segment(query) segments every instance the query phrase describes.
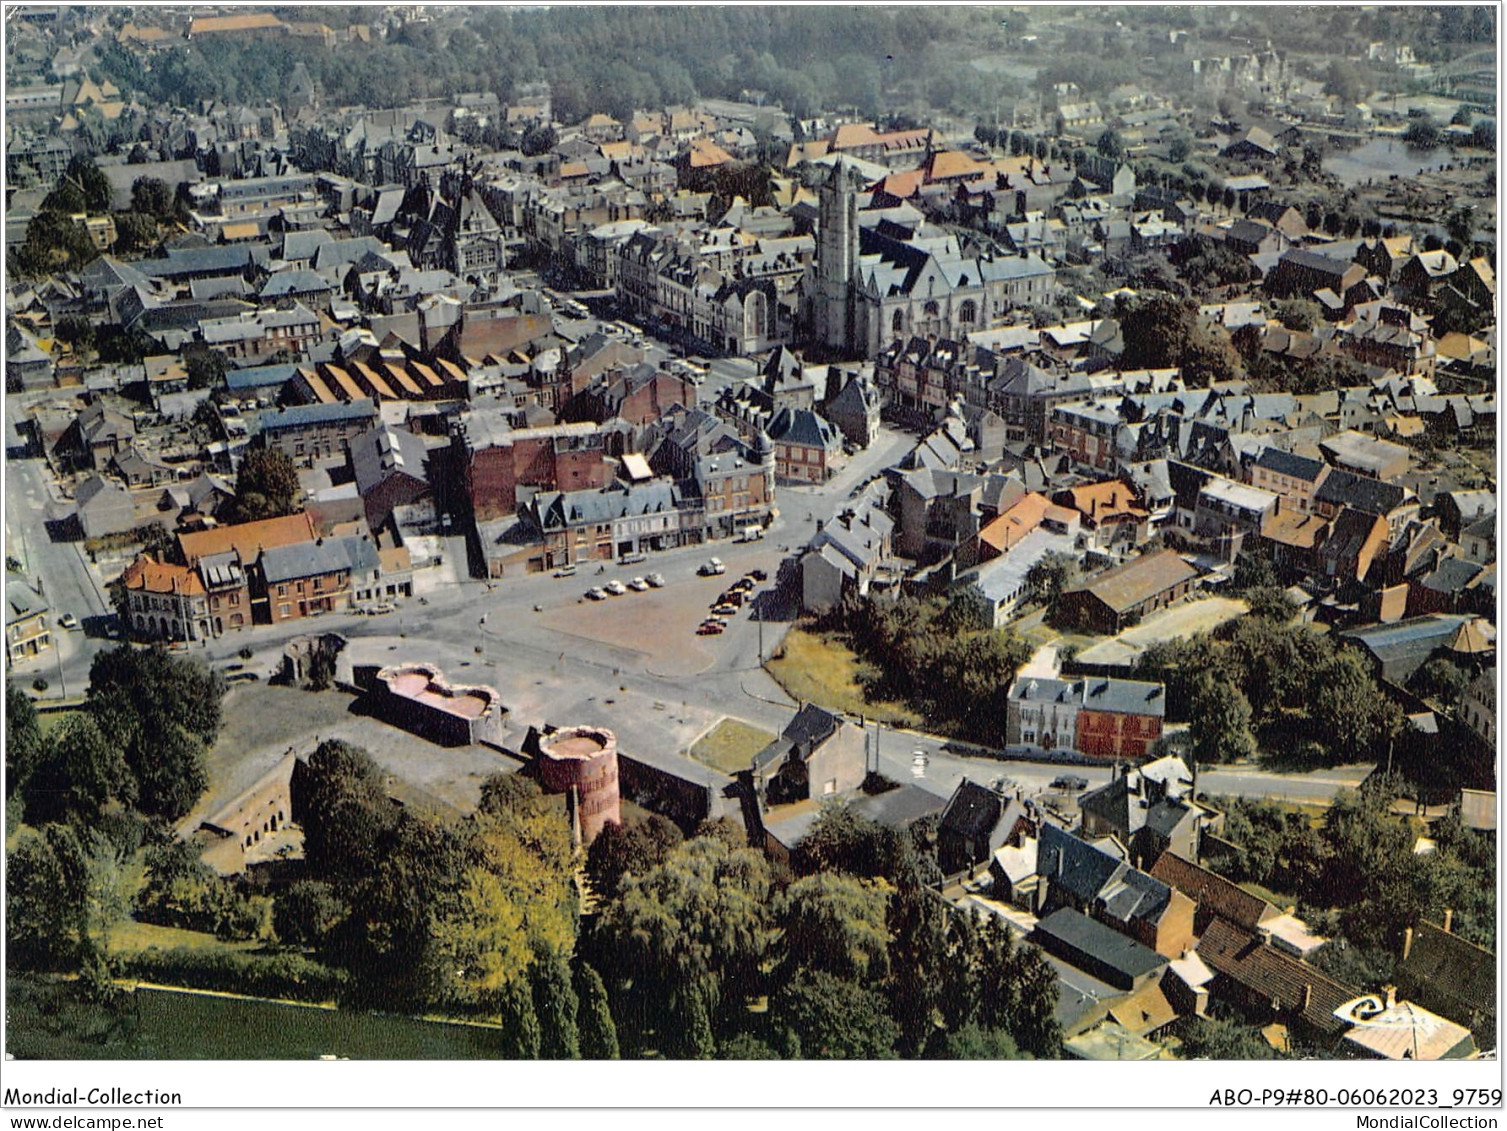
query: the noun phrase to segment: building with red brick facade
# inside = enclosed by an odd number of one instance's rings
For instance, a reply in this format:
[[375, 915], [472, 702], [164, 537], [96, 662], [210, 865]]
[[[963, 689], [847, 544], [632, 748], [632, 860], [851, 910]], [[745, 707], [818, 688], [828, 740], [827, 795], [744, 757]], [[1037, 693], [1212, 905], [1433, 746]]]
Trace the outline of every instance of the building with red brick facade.
[[591, 490], [604, 488], [613, 478], [606, 458], [604, 439], [600, 424], [585, 422], [515, 430], [499, 417], [490, 414], [465, 413], [452, 434], [452, 445], [465, 493], [478, 524], [512, 516], [517, 510], [519, 486], [562, 491]]
[[1165, 711], [1165, 697], [1163, 684], [1110, 678], [1091, 677], [1073, 681], [1042, 679], [1019, 680], [1010, 688], [1007, 699], [1006, 744], [1036, 746], [1046, 750], [1071, 749], [1086, 755], [1108, 759], [1138, 759], [1147, 756], [1162, 733]]

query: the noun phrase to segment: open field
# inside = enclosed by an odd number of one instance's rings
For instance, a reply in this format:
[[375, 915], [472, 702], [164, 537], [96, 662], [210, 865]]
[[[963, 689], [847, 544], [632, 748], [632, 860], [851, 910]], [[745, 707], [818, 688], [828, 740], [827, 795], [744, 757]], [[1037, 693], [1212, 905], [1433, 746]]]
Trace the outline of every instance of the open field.
[[262, 944], [254, 940], [239, 942], [224, 941], [209, 933], [173, 928], [126, 919], [113, 924], [109, 929], [108, 944], [109, 952], [116, 955], [133, 954], [153, 948], [164, 950], [181, 947], [199, 950], [251, 950]]
[[793, 627], [786, 637], [778, 657], [770, 660], [765, 665], [770, 674], [794, 699], [818, 704], [830, 710], [858, 714], [895, 726], [916, 728], [924, 722], [919, 715], [899, 704], [867, 701], [858, 679], [860, 659], [835, 637]]
[[[60, 998], [62, 987], [41, 978], [23, 975], [8, 979], [8, 998], [16, 1003], [7, 1032], [8, 1052], [19, 1059], [76, 1059], [251, 1060], [335, 1058], [397, 1060], [426, 1059], [489, 1059], [497, 1056], [498, 1032], [486, 1027], [362, 1013], [213, 994], [139, 988], [130, 993], [125, 1006], [127, 1023], [112, 1030], [101, 1011]], [[69, 1022], [57, 1024], [60, 1005]]]
[[749, 767], [752, 757], [777, 737], [769, 732], [732, 718], [724, 718], [710, 731], [695, 742], [689, 752], [692, 758], [712, 768], [731, 775]]

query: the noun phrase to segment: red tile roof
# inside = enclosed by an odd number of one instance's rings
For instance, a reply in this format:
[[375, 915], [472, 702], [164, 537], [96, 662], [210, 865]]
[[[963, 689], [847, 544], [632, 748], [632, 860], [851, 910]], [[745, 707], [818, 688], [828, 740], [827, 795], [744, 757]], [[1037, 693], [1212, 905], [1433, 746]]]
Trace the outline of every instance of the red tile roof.
[[1278, 911], [1270, 903], [1241, 889], [1237, 884], [1171, 852], [1163, 852], [1150, 871], [1151, 875], [1193, 899], [1200, 911], [1219, 917], [1246, 929], [1255, 929], [1259, 923], [1276, 915]]
[[1253, 933], [1217, 918], [1209, 926], [1196, 948], [1199, 957], [1212, 969], [1243, 987], [1255, 998], [1272, 1004], [1278, 1014], [1294, 1014], [1317, 1031], [1337, 1036], [1349, 1027], [1348, 1023], [1336, 1017], [1333, 1011], [1362, 994], [1360, 990], [1337, 981], [1316, 968], [1282, 953]]
[[279, 547], [314, 540], [316, 533], [312, 520], [306, 512], [293, 515], [221, 527], [179, 535], [179, 546], [186, 561], [193, 566], [202, 558], [234, 550], [244, 563], [255, 559], [260, 549]]

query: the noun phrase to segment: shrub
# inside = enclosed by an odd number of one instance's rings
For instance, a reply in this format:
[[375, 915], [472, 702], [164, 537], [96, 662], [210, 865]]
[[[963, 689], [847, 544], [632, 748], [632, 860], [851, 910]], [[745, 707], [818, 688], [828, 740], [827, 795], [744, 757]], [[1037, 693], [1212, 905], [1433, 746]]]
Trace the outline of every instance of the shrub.
[[348, 983], [345, 973], [298, 954], [200, 950], [180, 947], [167, 950], [151, 949], [123, 959], [120, 972], [126, 977], [166, 985], [308, 1002], [336, 1001]]

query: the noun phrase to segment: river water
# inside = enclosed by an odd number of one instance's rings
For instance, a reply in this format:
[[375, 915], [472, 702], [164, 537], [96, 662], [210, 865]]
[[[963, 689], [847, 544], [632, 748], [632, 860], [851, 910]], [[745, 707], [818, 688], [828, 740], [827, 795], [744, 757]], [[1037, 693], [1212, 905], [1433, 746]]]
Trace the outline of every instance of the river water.
[[1376, 137], [1353, 149], [1331, 148], [1323, 162], [1323, 168], [1336, 177], [1347, 187], [1364, 184], [1368, 180], [1384, 182], [1391, 176], [1416, 176], [1421, 170], [1434, 169], [1461, 162], [1463, 158], [1443, 147], [1428, 151], [1411, 149], [1398, 138]]

